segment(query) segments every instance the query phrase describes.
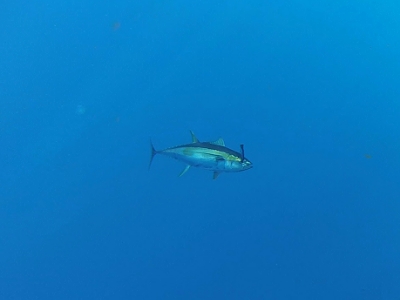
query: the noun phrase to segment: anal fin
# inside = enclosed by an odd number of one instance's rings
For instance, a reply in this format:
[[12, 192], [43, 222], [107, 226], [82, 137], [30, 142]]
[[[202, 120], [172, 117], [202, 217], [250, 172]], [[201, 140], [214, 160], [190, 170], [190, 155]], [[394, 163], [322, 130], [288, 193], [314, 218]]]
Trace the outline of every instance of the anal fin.
[[183, 171], [179, 174], [179, 177], [183, 176], [190, 168], [190, 165], [187, 165]]

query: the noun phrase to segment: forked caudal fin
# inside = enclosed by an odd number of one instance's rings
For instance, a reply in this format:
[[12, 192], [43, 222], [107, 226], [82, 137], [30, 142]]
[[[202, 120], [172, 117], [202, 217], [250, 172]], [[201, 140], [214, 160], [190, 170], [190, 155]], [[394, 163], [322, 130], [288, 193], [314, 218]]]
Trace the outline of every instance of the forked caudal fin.
[[158, 152], [154, 147], [151, 140], [150, 141], [151, 151], [151, 155], [148, 167], [149, 170], [150, 168], [154, 157]]

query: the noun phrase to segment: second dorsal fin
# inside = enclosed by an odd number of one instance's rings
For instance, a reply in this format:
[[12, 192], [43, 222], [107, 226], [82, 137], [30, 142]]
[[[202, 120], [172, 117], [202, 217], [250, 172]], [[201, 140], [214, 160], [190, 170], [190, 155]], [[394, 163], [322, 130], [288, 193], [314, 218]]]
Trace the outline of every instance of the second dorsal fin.
[[190, 132], [192, 139], [192, 143], [199, 143], [199, 141], [195, 135], [191, 130]]

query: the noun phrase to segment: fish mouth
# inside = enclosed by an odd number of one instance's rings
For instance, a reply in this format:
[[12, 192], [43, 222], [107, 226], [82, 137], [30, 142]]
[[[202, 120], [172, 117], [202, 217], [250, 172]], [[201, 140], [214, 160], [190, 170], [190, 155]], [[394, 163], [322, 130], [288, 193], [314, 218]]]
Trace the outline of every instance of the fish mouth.
[[245, 168], [242, 169], [247, 170], [253, 168], [253, 166], [254, 165], [250, 164], [243, 167]]

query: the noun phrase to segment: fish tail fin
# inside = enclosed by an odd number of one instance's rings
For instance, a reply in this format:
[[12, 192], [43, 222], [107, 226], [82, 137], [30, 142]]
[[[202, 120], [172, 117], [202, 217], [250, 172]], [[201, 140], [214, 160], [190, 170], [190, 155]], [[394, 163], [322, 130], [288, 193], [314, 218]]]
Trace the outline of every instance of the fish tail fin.
[[148, 168], [149, 169], [150, 169], [153, 159], [156, 154], [158, 154], [158, 152], [154, 147], [151, 140], [150, 139], [151, 154], [149, 163]]

